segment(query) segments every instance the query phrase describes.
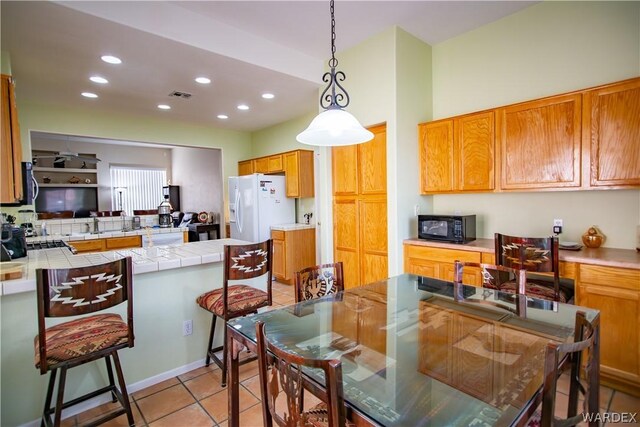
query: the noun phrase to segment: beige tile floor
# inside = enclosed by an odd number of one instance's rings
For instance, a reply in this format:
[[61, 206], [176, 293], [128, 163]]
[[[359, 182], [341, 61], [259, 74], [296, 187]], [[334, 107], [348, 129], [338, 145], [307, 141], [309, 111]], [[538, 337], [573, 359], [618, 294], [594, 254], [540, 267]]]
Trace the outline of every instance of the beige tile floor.
[[[227, 389], [220, 386], [221, 370], [213, 363], [208, 367], [202, 367], [182, 375], [170, 379], [134, 393], [130, 395], [136, 426], [163, 427], [201, 427], [227, 426]], [[257, 365], [257, 361], [240, 366], [240, 426], [245, 427], [258, 427], [263, 426]], [[600, 392], [601, 411], [626, 412], [640, 412], [640, 399], [602, 386]], [[70, 427], [81, 426], [114, 409], [117, 405], [109, 403], [64, 420], [63, 426]], [[273, 291], [273, 300], [275, 308], [294, 303], [293, 287], [274, 282]], [[560, 408], [566, 408], [568, 401], [568, 377], [563, 375], [558, 384], [557, 409], [556, 416], [565, 416]], [[103, 425], [108, 426], [127, 426], [126, 416], [123, 415]], [[316, 404], [311, 397], [305, 401], [310, 405]]]

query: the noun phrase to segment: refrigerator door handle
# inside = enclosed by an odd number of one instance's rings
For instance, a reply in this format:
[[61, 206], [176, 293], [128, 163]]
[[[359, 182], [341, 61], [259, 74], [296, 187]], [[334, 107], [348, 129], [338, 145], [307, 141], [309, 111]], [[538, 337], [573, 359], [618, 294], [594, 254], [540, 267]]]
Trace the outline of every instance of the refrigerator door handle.
[[242, 213], [240, 192], [239, 190], [236, 194], [236, 217], [238, 229], [241, 234], [243, 230], [243, 218]]

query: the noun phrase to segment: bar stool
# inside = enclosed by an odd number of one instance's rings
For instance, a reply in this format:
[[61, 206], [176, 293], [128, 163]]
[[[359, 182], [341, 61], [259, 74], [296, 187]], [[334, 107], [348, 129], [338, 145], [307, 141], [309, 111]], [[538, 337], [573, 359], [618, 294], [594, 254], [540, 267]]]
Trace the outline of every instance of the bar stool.
[[[206, 367], [212, 359], [222, 370], [222, 387], [226, 385], [228, 364], [226, 322], [231, 319], [255, 313], [258, 309], [272, 304], [272, 239], [260, 243], [244, 245], [224, 245], [224, 278], [222, 287], [203, 294], [196, 299], [196, 303], [202, 308], [212, 313], [213, 317], [210, 331], [206, 357]], [[267, 293], [248, 284], [239, 284], [229, 285], [229, 281], [253, 279], [261, 276], [267, 279]], [[223, 346], [212, 348], [217, 317], [225, 322]], [[215, 353], [223, 349], [223, 356], [221, 361]], [[241, 364], [256, 360], [256, 357], [244, 359]]]
[[[118, 401], [123, 407], [104, 416], [91, 424], [100, 424], [123, 414], [127, 415], [128, 424], [133, 427], [134, 421], [128, 395], [117, 351], [122, 348], [134, 346], [132, 288], [132, 260], [127, 258], [99, 265], [78, 268], [58, 269], [36, 269], [39, 334], [34, 338], [35, 356], [35, 365], [43, 375], [51, 371], [42, 418], [42, 426], [52, 425], [50, 414], [54, 414], [53, 426], [60, 426], [62, 409], [66, 408], [104, 393], [111, 393], [113, 403]], [[109, 385], [64, 403], [64, 392], [67, 370], [101, 358], [105, 358]], [[82, 317], [46, 328], [46, 318], [84, 315], [109, 308], [126, 302], [127, 322], [117, 313], [105, 313]], [[50, 408], [58, 371], [60, 373], [55, 408]], [[115, 386], [111, 358], [114, 363], [120, 389]]]

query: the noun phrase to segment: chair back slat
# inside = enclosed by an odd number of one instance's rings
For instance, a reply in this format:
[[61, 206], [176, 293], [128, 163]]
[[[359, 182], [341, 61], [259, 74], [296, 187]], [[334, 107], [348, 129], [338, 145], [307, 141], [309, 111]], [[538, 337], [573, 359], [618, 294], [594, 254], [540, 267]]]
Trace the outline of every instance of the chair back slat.
[[[267, 339], [264, 322], [256, 322], [256, 331], [258, 358], [264, 425], [270, 427], [275, 423], [282, 427], [290, 427], [306, 425], [317, 425], [317, 423], [309, 422], [309, 418], [315, 415], [304, 411], [303, 388], [303, 378], [302, 367], [319, 368], [324, 372], [326, 393], [321, 397], [327, 407], [326, 420], [329, 427], [342, 427], [346, 425], [346, 413], [343, 399], [341, 362], [337, 360], [310, 359], [299, 355], [290, 353], [281, 349]], [[286, 405], [279, 404], [280, 399], [285, 399]]]
[[225, 276], [226, 280], [243, 280], [258, 277], [271, 272], [271, 239], [260, 243], [245, 245], [227, 245], [224, 247], [225, 253]]
[[342, 262], [317, 265], [306, 268], [296, 273], [295, 283], [296, 291], [296, 303], [307, 300], [323, 297], [323, 296], [339, 292], [344, 290], [343, 267]]
[[557, 237], [536, 238], [511, 236], [495, 233], [495, 260], [496, 264], [516, 269], [521, 269], [532, 272], [554, 272], [558, 271], [558, 241]]
[[119, 260], [104, 264], [84, 267], [63, 269], [38, 269], [36, 272], [38, 288], [38, 297], [42, 304], [42, 317], [65, 317], [91, 313], [109, 308], [129, 300], [132, 278], [131, 257]]

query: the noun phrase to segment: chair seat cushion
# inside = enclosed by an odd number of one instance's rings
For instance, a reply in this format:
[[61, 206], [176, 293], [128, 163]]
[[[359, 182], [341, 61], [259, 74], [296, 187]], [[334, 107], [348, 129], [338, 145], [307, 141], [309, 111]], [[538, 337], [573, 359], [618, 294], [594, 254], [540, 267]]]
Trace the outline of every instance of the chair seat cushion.
[[[252, 311], [267, 305], [268, 303], [268, 294], [262, 290], [246, 285], [235, 285], [228, 286], [227, 293], [229, 315], [235, 312], [248, 311]], [[223, 317], [223, 310], [224, 304], [222, 296], [223, 289], [221, 288], [206, 293], [199, 296], [196, 301], [201, 307], [213, 313], [218, 316]]]
[[[85, 356], [113, 347], [128, 343], [128, 327], [119, 314], [108, 313], [90, 316], [52, 326], [45, 330], [46, 350], [46, 363], [49, 368], [58, 363]], [[39, 339], [37, 335], [34, 340], [35, 356], [35, 364], [38, 369], [40, 364]]]
[[[325, 427], [329, 425], [329, 416], [327, 404], [324, 402], [322, 402], [305, 412], [305, 417], [306, 421], [305, 426], [320, 427]], [[355, 427], [355, 425], [348, 420], [346, 420], [346, 427]]]
[[[553, 286], [546, 283], [540, 283], [533, 281], [526, 281], [526, 295], [530, 297], [553, 301], [555, 298], [555, 292]], [[511, 282], [502, 283], [499, 290], [502, 292], [511, 293], [516, 293], [517, 285], [515, 281], [509, 281]], [[567, 303], [571, 297], [565, 288], [561, 287], [559, 289], [559, 302], [563, 303]]]

